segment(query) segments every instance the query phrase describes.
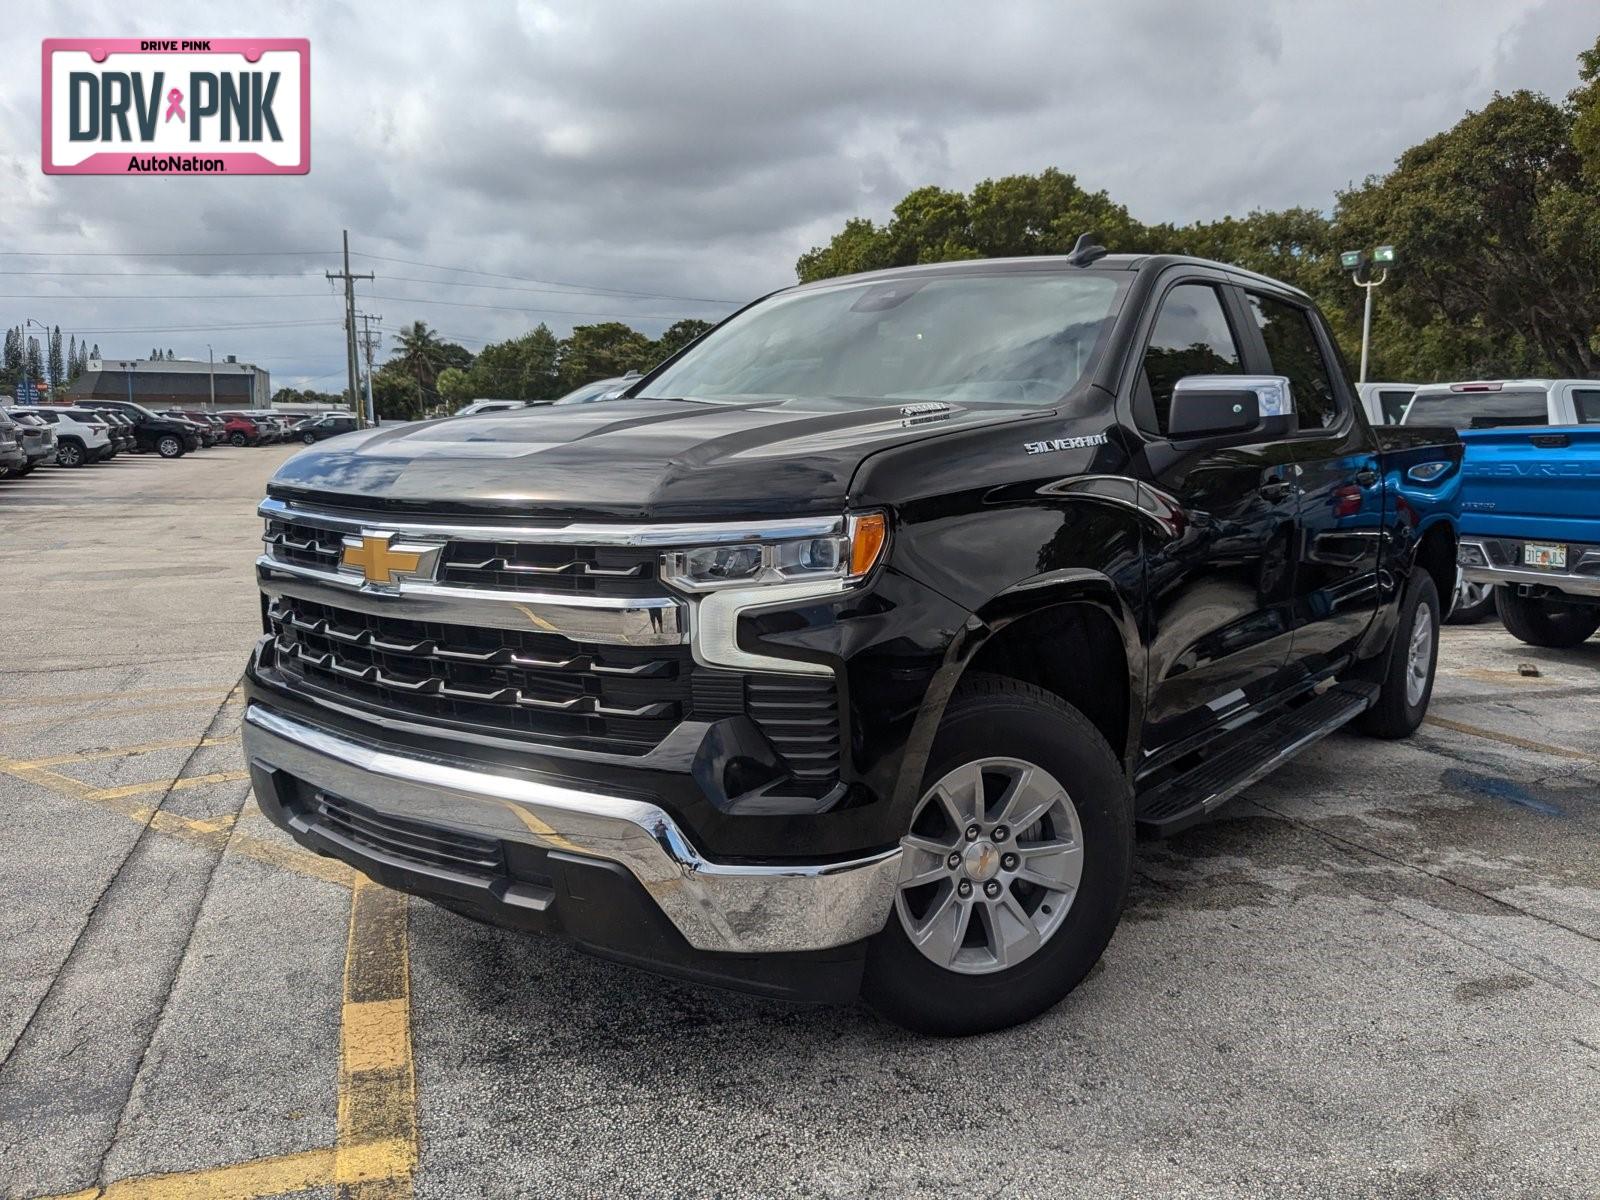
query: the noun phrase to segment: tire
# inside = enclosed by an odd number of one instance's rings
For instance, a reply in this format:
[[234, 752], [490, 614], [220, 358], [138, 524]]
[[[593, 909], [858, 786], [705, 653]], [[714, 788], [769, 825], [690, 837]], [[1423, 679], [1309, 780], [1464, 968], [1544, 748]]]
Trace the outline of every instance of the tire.
[[1584, 643], [1600, 626], [1600, 607], [1566, 603], [1556, 600], [1521, 596], [1511, 587], [1502, 585], [1495, 588], [1495, 602], [1502, 622], [1512, 635], [1527, 644], [1547, 648], [1569, 648]]
[[[1132, 871], [1133, 794], [1116, 755], [1090, 721], [1060, 699], [1031, 685], [996, 676], [976, 675], [961, 682], [941, 722], [902, 850], [902, 881], [886, 926], [869, 944], [862, 995], [883, 1017], [915, 1031], [948, 1037], [1002, 1029], [1031, 1019], [1065, 998], [1095, 966], [1118, 925]], [[983, 833], [975, 841], [954, 826], [952, 810], [940, 801], [936, 785], [978, 771], [981, 764], [988, 803], [975, 817]], [[1009, 814], [1003, 806], [1013, 793], [1033, 809], [1054, 795], [1056, 807], [1024, 829], [999, 829]], [[919, 921], [945, 929], [943, 912], [958, 910], [949, 927], [956, 936], [928, 938], [929, 953], [918, 948], [907, 929]], [[1045, 890], [1008, 874], [1014, 861], [1060, 877], [1061, 892]], [[1007, 949], [1008, 967], [995, 952], [996, 922], [1008, 923], [1014, 934], [1033, 928], [1033, 937]], [[1012, 793], [1012, 783], [1024, 770], [1043, 787]], [[970, 900], [959, 900], [959, 880], [970, 888]], [[934, 883], [912, 884], [918, 876], [939, 875]], [[959, 869], [949, 868], [952, 854], [962, 861]], [[993, 908], [985, 894], [994, 886]]]
[[1428, 708], [1436, 673], [1441, 610], [1439, 597], [1432, 577], [1419, 568], [1414, 569], [1403, 596], [1400, 615], [1391, 643], [1377, 701], [1357, 721], [1357, 728], [1367, 735], [1387, 739], [1408, 738], [1420, 725]]
[[21, 478], [31, 474], [37, 465], [37, 460], [30, 460], [24, 466], [14, 469], [12, 477], [17, 478]]
[[316, 439], [313, 434], [307, 433], [302, 436], [302, 440], [307, 446], [315, 443]]
[[1461, 578], [1458, 570], [1457, 584], [1450, 613], [1446, 620], [1448, 624], [1457, 625], [1476, 624], [1495, 614], [1496, 606], [1494, 585], [1470, 583]]
[[73, 440], [63, 440], [58, 445], [56, 460], [57, 464], [64, 467], [82, 467], [87, 460], [85, 450], [82, 444]]
[[246, 446], [248, 442], [246, 435], [241, 432], [236, 431], [230, 435], [229, 440], [232, 445], [237, 448], [242, 448]]
[[186, 452], [183, 442], [177, 435], [165, 434], [157, 439], [156, 448], [159, 455], [164, 458], [173, 459], [180, 457]]

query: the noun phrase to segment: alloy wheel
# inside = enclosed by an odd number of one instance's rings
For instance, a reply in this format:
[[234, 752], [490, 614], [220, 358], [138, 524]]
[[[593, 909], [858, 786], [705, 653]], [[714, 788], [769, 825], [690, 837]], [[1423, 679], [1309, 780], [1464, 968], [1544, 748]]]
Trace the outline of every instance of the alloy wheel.
[[1408, 644], [1406, 677], [1406, 696], [1408, 705], [1414, 707], [1420, 703], [1426, 691], [1432, 667], [1432, 647], [1434, 622], [1432, 610], [1427, 604], [1418, 603]]
[[1034, 955], [1059, 929], [1074, 900], [1083, 871], [1083, 835], [1076, 808], [1065, 788], [1044, 768], [1015, 758], [987, 757], [960, 765], [935, 782], [918, 804], [909, 833], [901, 840], [902, 866], [895, 907], [907, 937], [924, 956], [943, 968], [962, 974], [988, 974], [1008, 969]]

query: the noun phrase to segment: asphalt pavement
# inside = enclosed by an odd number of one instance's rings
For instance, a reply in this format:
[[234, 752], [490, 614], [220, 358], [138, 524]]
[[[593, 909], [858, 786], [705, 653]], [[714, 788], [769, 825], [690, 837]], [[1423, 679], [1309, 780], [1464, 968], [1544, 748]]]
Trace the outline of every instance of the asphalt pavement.
[[251, 566], [260, 542], [254, 503], [288, 448], [217, 448], [170, 462], [142, 456], [0, 483], [0, 1197], [511, 1196], [1596, 1197], [1600, 1186], [1600, 638], [1574, 651], [1534, 650], [1492, 624], [1446, 630], [1430, 722], [1405, 743], [1336, 735], [1176, 840], [1140, 845], [1130, 909], [1102, 964], [1068, 1001], [1023, 1029], [960, 1041], [919, 1039], [858, 1010], [792, 1007], [691, 987], [589, 959], [557, 942], [494, 930], [386, 891], [293, 845], [254, 810], [239, 754], [239, 672], [261, 622]]

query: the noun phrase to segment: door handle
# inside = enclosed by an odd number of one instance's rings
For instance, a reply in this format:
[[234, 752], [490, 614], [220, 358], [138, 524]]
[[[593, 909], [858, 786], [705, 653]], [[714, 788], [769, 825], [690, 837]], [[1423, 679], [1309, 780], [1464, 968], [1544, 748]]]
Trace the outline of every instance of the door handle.
[[1363, 468], [1355, 473], [1353, 477], [1355, 483], [1364, 488], [1374, 486], [1379, 480], [1379, 475], [1377, 471], [1371, 468]]
[[1264, 482], [1259, 489], [1259, 494], [1264, 498], [1270, 500], [1281, 500], [1293, 494], [1294, 485], [1287, 480], [1279, 479], [1274, 479]]

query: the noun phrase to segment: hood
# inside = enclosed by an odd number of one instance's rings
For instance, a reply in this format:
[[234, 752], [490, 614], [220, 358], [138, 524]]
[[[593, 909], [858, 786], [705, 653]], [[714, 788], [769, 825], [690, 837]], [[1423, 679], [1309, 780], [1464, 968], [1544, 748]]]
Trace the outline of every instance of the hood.
[[846, 505], [851, 480], [862, 461], [876, 451], [978, 425], [1028, 419], [1039, 412], [1003, 405], [777, 399], [748, 402], [637, 399], [491, 413], [368, 430], [318, 445], [289, 459], [272, 480], [271, 493], [381, 509], [491, 512], [559, 518], [674, 519], [776, 516], [836, 512]]

